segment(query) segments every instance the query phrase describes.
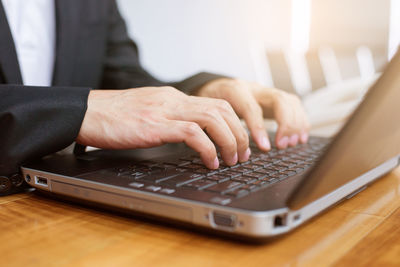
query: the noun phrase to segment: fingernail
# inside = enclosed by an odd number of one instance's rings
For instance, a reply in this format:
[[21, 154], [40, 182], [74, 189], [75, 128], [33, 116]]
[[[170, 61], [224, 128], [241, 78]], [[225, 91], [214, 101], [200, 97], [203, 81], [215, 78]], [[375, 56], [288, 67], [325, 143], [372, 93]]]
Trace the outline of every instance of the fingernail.
[[244, 154], [242, 160], [241, 158], [241, 162], [244, 162], [248, 161], [251, 154], [251, 152], [250, 148], [247, 148], [247, 149]]
[[286, 136], [285, 136], [279, 140], [278, 144], [279, 148], [284, 149], [288, 146], [289, 138]]
[[219, 166], [219, 162], [218, 157], [216, 157], [213, 163], [213, 169], [217, 169]]
[[289, 142], [290, 145], [293, 146], [297, 145], [299, 138], [300, 137], [296, 134], [295, 134], [291, 136]]
[[263, 136], [260, 143], [262, 148], [266, 150], [270, 150], [271, 149], [271, 145], [269, 139], [265, 136]]
[[236, 152], [235, 154], [231, 161], [231, 165], [235, 165], [237, 163], [238, 159], [238, 155]]
[[301, 142], [303, 143], [307, 143], [308, 139], [308, 134], [307, 133], [303, 133], [300, 138], [301, 138]]

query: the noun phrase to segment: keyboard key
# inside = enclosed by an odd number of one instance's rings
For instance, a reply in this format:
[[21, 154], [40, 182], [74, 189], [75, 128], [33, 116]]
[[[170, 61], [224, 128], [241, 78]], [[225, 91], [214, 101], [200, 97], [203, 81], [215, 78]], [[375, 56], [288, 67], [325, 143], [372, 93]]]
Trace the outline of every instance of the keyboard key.
[[167, 159], [169, 160], [165, 160], [163, 163], [168, 165], [177, 166], [183, 166], [187, 165], [191, 163], [190, 161], [185, 161], [178, 159]]
[[285, 174], [289, 176], [297, 175], [296, 174], [296, 172], [294, 171], [290, 171], [289, 169], [287, 170], [279, 173], [281, 174]]
[[150, 172], [151, 170], [151, 168], [146, 167], [135, 166], [131, 167], [119, 168], [114, 168], [110, 170], [110, 171], [118, 176], [126, 176], [124, 177], [134, 176], [136, 175], [132, 175], [136, 173], [138, 174], [146, 174]]
[[234, 168], [233, 167], [232, 171], [237, 172], [243, 174], [250, 172], [251, 172], [251, 169], [249, 169], [243, 166], [238, 166]]
[[296, 165], [299, 164], [303, 163], [303, 160], [299, 160], [292, 157], [291, 158], [286, 161], [286, 162], [296, 164]]
[[272, 167], [270, 168], [266, 168], [257, 170], [257, 171], [255, 172], [264, 174], [269, 175], [273, 175], [277, 173], [278, 173], [278, 171]]
[[155, 174], [151, 175], [147, 174], [144, 176], [142, 176], [138, 178], [137, 177], [137, 181], [141, 182], [145, 182], [156, 183], [161, 182], [163, 180], [168, 179], [179, 174], [176, 173], [169, 176], [166, 176], [165, 173], [158, 173], [160, 174]]
[[269, 175], [261, 173], [255, 172], [252, 173], [249, 173], [244, 176], [246, 176], [251, 177], [255, 179], [261, 179]]
[[189, 155], [189, 156], [180, 157], [179, 160], [184, 161], [191, 161], [196, 158], [198, 158], [193, 155]]
[[158, 172], [149, 174], [140, 177], [136, 180], [140, 181], [156, 183], [169, 179], [178, 175], [181, 174], [180, 170], [174, 169], [167, 169], [162, 172]]
[[282, 162], [277, 165], [281, 167], [291, 168], [295, 166], [296, 166], [296, 164], [287, 162]]
[[250, 192], [247, 190], [240, 188], [236, 188], [238, 189], [235, 189], [227, 193], [227, 195], [228, 195], [238, 198], [248, 195]]
[[212, 170], [202, 167], [204, 168], [201, 168], [193, 171], [196, 173], [207, 175], [212, 175], [217, 173], [217, 171], [216, 170]]
[[165, 184], [172, 185], [178, 187], [190, 182], [204, 178], [204, 176], [199, 174], [194, 173], [182, 173], [178, 175], [177, 175], [165, 180], [161, 181], [161, 184]]
[[301, 167], [295, 167], [297, 166], [290, 168], [285, 171], [290, 171], [298, 173], [299, 173], [304, 169]]
[[261, 161], [256, 163], [258, 164], [256, 165], [259, 165], [263, 168], [267, 168], [272, 166], [273, 164], [272, 162], [266, 161]]
[[160, 166], [161, 163], [153, 161], [143, 161], [139, 162], [139, 164], [147, 167], [151, 167]]
[[238, 165], [244, 166], [251, 163], [249, 162], [251, 161], [245, 161], [247, 162], [243, 162]]
[[188, 169], [186, 169], [183, 167], [178, 166], [178, 167], [175, 168], [175, 171], [178, 172], [182, 173], [187, 172], [188, 172]]
[[236, 177], [231, 180], [236, 181], [247, 184], [255, 181], [256, 180], [254, 177], [246, 176], [238, 176], [240, 177]]
[[275, 178], [279, 180], [286, 179], [284, 178], [290, 177], [286, 174], [278, 174], [272, 177]]
[[211, 197], [210, 202], [222, 205], [226, 205], [230, 203], [231, 201], [231, 199], [229, 198], [219, 197], [217, 196], [212, 198]]
[[121, 173], [116, 176], [118, 176], [122, 178], [132, 179], [133, 180], [149, 175], [148, 173], [136, 172], [124, 172], [126, 173]]
[[215, 175], [208, 176], [207, 179], [215, 181], [219, 183], [226, 181], [230, 179], [231, 178], [222, 174], [213, 174]]
[[160, 192], [168, 194], [171, 194], [175, 192], [175, 189], [166, 188], [162, 188]]
[[274, 149], [272, 150], [266, 154], [260, 155], [260, 158], [265, 159], [265, 158], [269, 158], [277, 155], [278, 154], [276, 149]]
[[[248, 184], [243, 186], [242, 188], [241, 186], [241, 189], [245, 189], [252, 192], [259, 190], [261, 188], [260, 185], [255, 184], [251, 183], [253, 184]], [[255, 182], [259, 182], [261, 181], [257, 181]]]
[[251, 185], [255, 186], [260, 187], [260, 188], [270, 184], [269, 180], [264, 179], [262, 180], [258, 180], [249, 185], [245, 185], [244, 188], [246, 188], [246, 186], [251, 186]]
[[274, 166], [272, 167], [276, 168], [276, 170], [280, 173], [285, 171], [289, 168], [282, 166]]
[[199, 180], [198, 180], [185, 184], [184, 187], [187, 187], [199, 190], [201, 190], [216, 184], [218, 182], [211, 180], [205, 179], [201, 179]]
[[228, 181], [221, 183], [217, 184], [205, 189], [207, 191], [217, 192], [220, 193], [224, 194], [224, 193], [239, 187], [243, 186], [243, 184], [239, 182], [235, 181]]
[[258, 156], [251, 156], [249, 160], [254, 163], [260, 160], [260, 157]]
[[258, 156], [256, 160], [251, 160], [251, 164], [256, 165], [263, 166], [265, 161], [260, 159]]
[[281, 160], [279, 155], [277, 155], [276, 158], [271, 158], [270, 161], [271, 163], [276, 164], [282, 162], [282, 160]]
[[194, 164], [191, 163], [184, 166], [184, 168], [186, 168], [194, 170], [199, 169], [204, 167], [202, 165]]
[[132, 182], [134, 183], [130, 183], [129, 186], [131, 186], [135, 188], [140, 188], [144, 186], [144, 184], [136, 182]]
[[255, 171], [262, 168], [262, 166], [256, 164], [250, 163], [252, 164], [249, 164], [243, 167], [251, 171]]
[[152, 191], [152, 192], [156, 192], [160, 190], [162, 188], [158, 186], [149, 185], [151, 186], [147, 186], [146, 189]]
[[227, 177], [233, 178], [241, 175], [241, 173], [229, 170], [225, 170], [227, 171], [220, 172], [220, 174], [225, 175]]
[[231, 169], [229, 166], [220, 165], [220, 166], [216, 171], [220, 173]]

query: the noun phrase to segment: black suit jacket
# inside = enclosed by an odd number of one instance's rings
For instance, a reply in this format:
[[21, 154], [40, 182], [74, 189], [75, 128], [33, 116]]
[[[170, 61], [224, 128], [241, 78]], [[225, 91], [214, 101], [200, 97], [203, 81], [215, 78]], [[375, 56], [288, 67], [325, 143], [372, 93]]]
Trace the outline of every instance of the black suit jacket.
[[[137, 48], [134, 42], [128, 37], [125, 24], [118, 11], [115, 1], [111, 0], [56, 0], [56, 57], [52, 87], [41, 87], [23, 86], [16, 53], [12, 37], [3, 7], [0, 0], [0, 194], [12, 193], [20, 183], [21, 179], [18, 175], [20, 165], [27, 161], [53, 153], [62, 149], [73, 143], [79, 131], [87, 106], [87, 97], [91, 88], [99, 89], [103, 88], [114, 89], [131, 88], [145, 86], [158, 86], [167, 84], [154, 78], [140, 66]], [[205, 73], [201, 73], [181, 82], [170, 84], [188, 93], [207, 82], [221, 76]]]

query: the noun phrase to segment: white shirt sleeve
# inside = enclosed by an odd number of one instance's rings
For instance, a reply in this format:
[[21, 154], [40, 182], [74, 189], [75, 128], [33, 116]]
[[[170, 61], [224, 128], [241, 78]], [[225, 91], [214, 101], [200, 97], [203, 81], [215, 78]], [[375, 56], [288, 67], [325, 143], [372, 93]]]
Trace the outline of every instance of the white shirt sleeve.
[[51, 86], [54, 67], [55, 55], [55, 9], [54, 0], [1, 0], [3, 4], [10, 27], [16, 50], [19, 64], [24, 85]]

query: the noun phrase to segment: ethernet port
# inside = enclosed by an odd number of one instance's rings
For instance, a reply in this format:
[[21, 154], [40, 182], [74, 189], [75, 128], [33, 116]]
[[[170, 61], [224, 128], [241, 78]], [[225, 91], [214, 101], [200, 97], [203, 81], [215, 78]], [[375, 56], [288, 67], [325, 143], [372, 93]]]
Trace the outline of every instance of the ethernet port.
[[287, 225], [287, 214], [278, 214], [280, 215], [276, 215], [274, 219], [274, 228], [283, 227]]

